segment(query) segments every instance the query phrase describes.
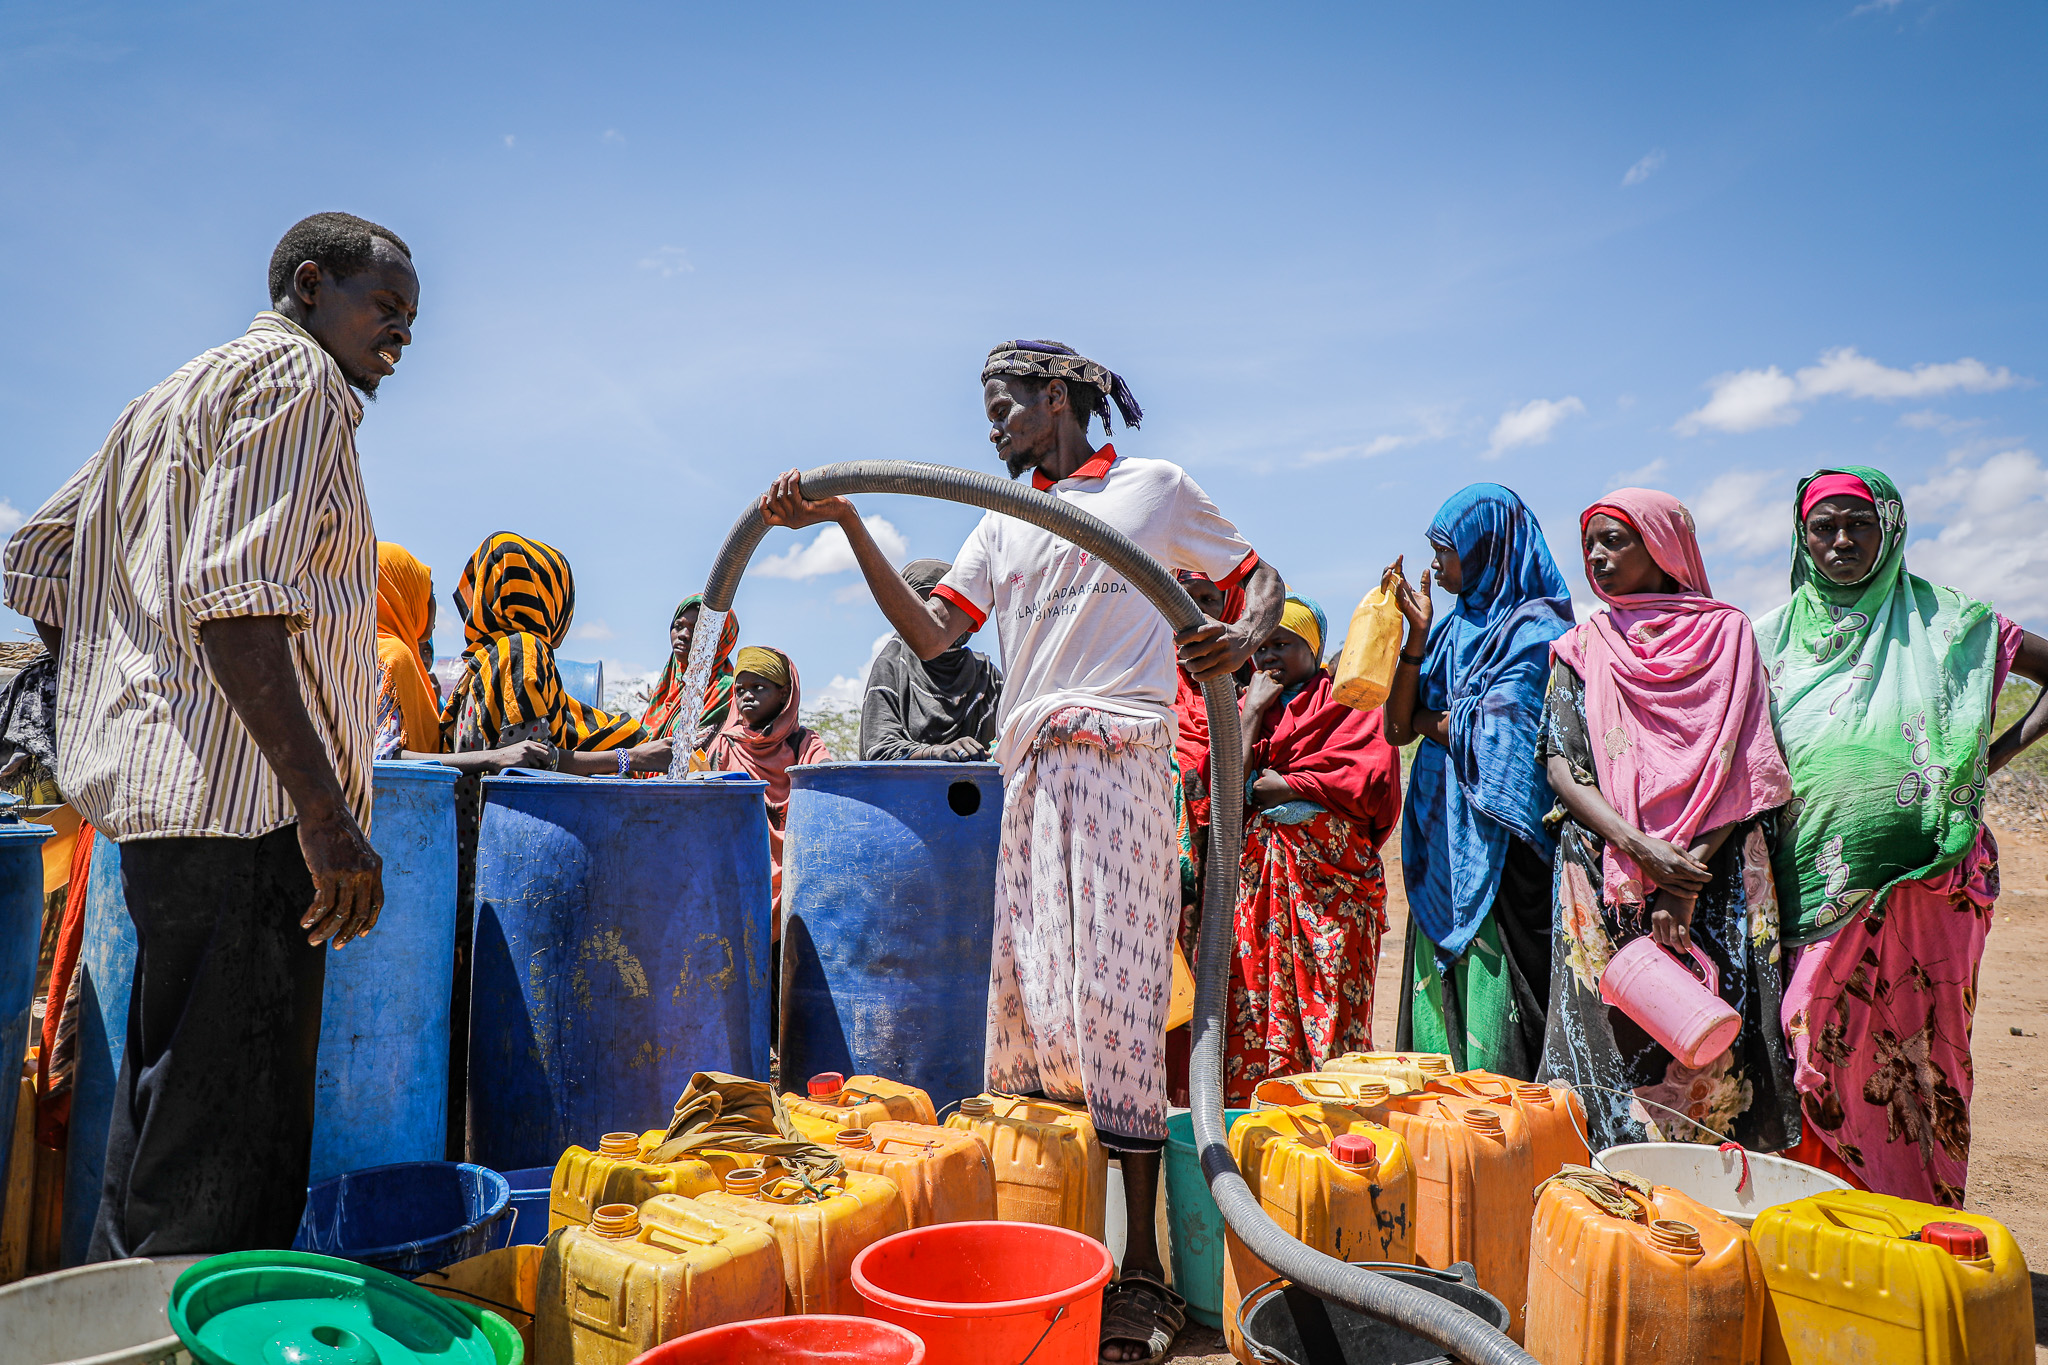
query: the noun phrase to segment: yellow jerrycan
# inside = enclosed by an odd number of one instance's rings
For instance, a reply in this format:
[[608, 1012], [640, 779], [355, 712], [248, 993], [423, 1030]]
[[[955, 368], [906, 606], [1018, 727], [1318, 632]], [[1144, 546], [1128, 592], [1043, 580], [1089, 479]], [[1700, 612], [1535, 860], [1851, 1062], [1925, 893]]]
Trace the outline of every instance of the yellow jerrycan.
[[642, 1135], [621, 1132], [603, 1135], [595, 1152], [576, 1145], [567, 1149], [559, 1159], [553, 1175], [549, 1203], [549, 1231], [572, 1225], [589, 1225], [598, 1207], [615, 1203], [636, 1207], [657, 1194], [695, 1195], [719, 1188], [719, 1177], [707, 1162], [691, 1158], [672, 1163], [652, 1163], [643, 1159]]
[[986, 1147], [975, 1134], [951, 1128], [884, 1120], [867, 1128], [842, 1130], [837, 1137], [835, 1151], [849, 1169], [886, 1177], [898, 1186], [910, 1227], [917, 1228], [939, 1223], [994, 1220], [996, 1216], [994, 1169]]
[[[1403, 1140], [1392, 1130], [1370, 1121], [1361, 1111], [1336, 1104], [1311, 1103], [1290, 1108], [1271, 1108], [1244, 1115], [1230, 1126], [1229, 1148], [1253, 1196], [1284, 1232], [1309, 1247], [1347, 1262], [1414, 1262], [1416, 1178]], [[1276, 1276], [1274, 1270], [1252, 1253], [1233, 1232], [1226, 1231], [1222, 1317], [1228, 1346], [1241, 1361], [1251, 1359], [1236, 1322], [1241, 1296]]]
[[938, 1120], [929, 1094], [916, 1087], [879, 1077], [860, 1075], [846, 1077], [834, 1071], [811, 1076], [806, 1085], [807, 1097], [785, 1094], [782, 1101], [794, 1125], [807, 1137], [823, 1145], [832, 1146], [839, 1131], [850, 1128], [865, 1128], [875, 1122], [888, 1120], [936, 1125]]
[[1404, 622], [1392, 590], [1391, 575], [1365, 595], [1351, 617], [1349, 628], [1333, 676], [1333, 698], [1340, 703], [1365, 712], [1381, 706], [1389, 695], [1402, 642]]
[[947, 1126], [974, 1134], [989, 1152], [995, 1181], [996, 1218], [1003, 1221], [1024, 1221], [1063, 1227], [1103, 1241], [1105, 1234], [1108, 1159], [1085, 1108], [1050, 1101], [986, 1094], [962, 1100], [957, 1110], [947, 1117]]
[[760, 1169], [736, 1170], [725, 1177], [724, 1189], [698, 1196], [697, 1203], [758, 1219], [770, 1227], [780, 1251], [787, 1313], [862, 1315], [865, 1306], [851, 1283], [851, 1266], [856, 1255], [872, 1243], [909, 1227], [898, 1187], [885, 1177], [850, 1170], [819, 1185], [788, 1177], [767, 1177]]
[[1731, 1220], [1669, 1187], [1649, 1187], [1580, 1166], [1544, 1186], [1537, 1200], [1531, 1233], [1525, 1348], [1545, 1365], [1756, 1365], [1761, 1347], [1766, 1294], [1760, 1261], [1745, 1232]]
[[2017, 1244], [2005, 1226], [1986, 1216], [1869, 1192], [1835, 1190], [1763, 1210], [1750, 1229], [1770, 1291], [1763, 1346], [1764, 1365], [1833, 1365], [1837, 1362], [1882, 1362], [1886, 1365], [2025, 1365], [2035, 1359], [2035, 1335], [2029, 1273]]
[[1400, 1081], [1407, 1090], [1421, 1090], [1430, 1080], [1450, 1075], [1452, 1071], [1451, 1059], [1445, 1054], [1406, 1052], [1363, 1052], [1341, 1054], [1325, 1061], [1319, 1070], [1323, 1072], [1360, 1073], [1383, 1076]]
[[1341, 1072], [1317, 1072], [1261, 1081], [1254, 1087], [1252, 1109], [1284, 1108], [1314, 1103], [1327, 1103], [1367, 1110], [1383, 1105], [1392, 1095], [1410, 1092], [1404, 1082], [1378, 1074]]
[[588, 1226], [569, 1226], [551, 1235], [542, 1251], [534, 1328], [534, 1359], [562, 1365], [624, 1365], [659, 1343], [708, 1327], [782, 1313], [785, 1290], [781, 1256], [769, 1225], [758, 1220], [698, 1207], [691, 1199], [660, 1194], [639, 1210], [628, 1204], [602, 1205]]

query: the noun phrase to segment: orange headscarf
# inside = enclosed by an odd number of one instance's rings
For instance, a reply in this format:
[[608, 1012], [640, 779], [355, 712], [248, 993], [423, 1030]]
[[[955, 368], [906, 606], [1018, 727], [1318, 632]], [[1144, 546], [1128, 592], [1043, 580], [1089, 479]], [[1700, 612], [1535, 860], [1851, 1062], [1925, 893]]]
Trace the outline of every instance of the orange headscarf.
[[395, 697], [402, 719], [405, 750], [433, 753], [441, 750], [438, 702], [418, 649], [429, 630], [433, 612], [431, 571], [400, 545], [379, 541], [378, 546], [378, 591], [376, 630], [380, 693]]

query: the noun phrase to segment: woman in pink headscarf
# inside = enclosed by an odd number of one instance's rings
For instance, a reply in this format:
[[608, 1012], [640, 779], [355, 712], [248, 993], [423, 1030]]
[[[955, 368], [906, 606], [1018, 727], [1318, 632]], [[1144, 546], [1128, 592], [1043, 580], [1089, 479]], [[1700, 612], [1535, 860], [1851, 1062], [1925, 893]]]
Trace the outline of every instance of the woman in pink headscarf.
[[[1779, 1150], [1799, 1141], [1799, 1107], [1778, 1011], [1782, 992], [1777, 902], [1772, 877], [1773, 813], [1791, 797], [1790, 779], [1772, 730], [1768, 681], [1748, 617], [1712, 597], [1689, 511], [1668, 493], [1626, 488], [1604, 497], [1581, 516], [1586, 579], [1607, 607], [1556, 640], [1539, 753], [1559, 802], [1547, 820], [1557, 832], [1549, 1018], [1541, 1076], [1573, 1083], [1584, 1098], [1593, 1148], [1643, 1140], [1716, 1141], [1723, 1135], [1759, 1150]], [[1678, 953], [1697, 945], [1717, 968], [1719, 995], [1742, 1016], [1743, 1028], [1728, 1051], [1698, 1068], [1686, 1067], [1598, 993], [1601, 975], [1614, 951], [1645, 934]]]

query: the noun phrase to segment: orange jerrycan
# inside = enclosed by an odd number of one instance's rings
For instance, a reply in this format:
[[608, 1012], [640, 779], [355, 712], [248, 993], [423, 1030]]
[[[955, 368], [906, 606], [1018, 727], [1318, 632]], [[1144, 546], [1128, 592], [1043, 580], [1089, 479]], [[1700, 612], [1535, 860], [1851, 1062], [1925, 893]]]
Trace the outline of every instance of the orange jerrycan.
[[1402, 1081], [1379, 1074], [1358, 1072], [1316, 1072], [1260, 1081], [1253, 1090], [1252, 1109], [1283, 1108], [1315, 1103], [1327, 1103], [1368, 1110], [1384, 1104], [1393, 1094], [1408, 1093], [1410, 1088]]
[[1770, 1292], [1762, 1352], [1766, 1365], [1871, 1361], [1892, 1365], [2025, 1365], [2035, 1359], [2035, 1334], [2029, 1272], [2011, 1233], [1994, 1219], [1957, 1210], [1861, 1191], [1832, 1191], [1765, 1209], [1750, 1229]]
[[771, 1228], [761, 1221], [694, 1206], [694, 1200], [660, 1194], [639, 1211], [627, 1204], [602, 1205], [588, 1227], [572, 1225], [550, 1236], [542, 1251], [534, 1328], [534, 1358], [563, 1365], [624, 1365], [661, 1342], [707, 1327], [781, 1313], [785, 1291], [781, 1257]]
[[996, 1216], [994, 1168], [985, 1145], [971, 1132], [930, 1125], [885, 1121], [863, 1129], [846, 1129], [837, 1134], [835, 1151], [850, 1169], [888, 1178], [897, 1185], [912, 1229], [939, 1223], [994, 1220]]
[[1452, 1062], [1448, 1054], [1411, 1052], [1357, 1052], [1343, 1054], [1326, 1060], [1318, 1070], [1326, 1072], [1345, 1072], [1381, 1075], [1402, 1082], [1408, 1089], [1419, 1090], [1431, 1079], [1451, 1074]]
[[1480, 1286], [1509, 1307], [1509, 1335], [1520, 1342], [1528, 1273], [1533, 1157], [1528, 1124], [1513, 1107], [1452, 1096], [1416, 1093], [1391, 1097], [1374, 1115], [1402, 1137], [1417, 1176], [1415, 1261], [1443, 1270], [1460, 1261], [1472, 1263]]
[[695, 1195], [719, 1188], [719, 1178], [705, 1160], [687, 1159], [671, 1163], [652, 1163], [644, 1160], [640, 1134], [622, 1133], [604, 1134], [595, 1152], [576, 1145], [567, 1149], [557, 1163], [552, 1180], [549, 1204], [549, 1231], [572, 1225], [589, 1225], [598, 1207], [613, 1204], [637, 1206], [657, 1194]]
[[1462, 1095], [1512, 1105], [1530, 1125], [1532, 1148], [1532, 1175], [1539, 1184], [1569, 1165], [1590, 1166], [1591, 1153], [1582, 1135], [1586, 1122], [1582, 1100], [1567, 1086], [1525, 1082], [1478, 1069], [1434, 1079], [1424, 1088], [1425, 1092]]
[[945, 1125], [977, 1136], [990, 1154], [995, 1184], [996, 1219], [1003, 1221], [1032, 1222], [1062, 1227], [1103, 1241], [1105, 1233], [1108, 1159], [1085, 1109], [1052, 1102], [986, 1094], [962, 1100]]
[[[1404, 1143], [1392, 1130], [1370, 1121], [1361, 1110], [1334, 1104], [1312, 1103], [1289, 1108], [1270, 1108], [1245, 1115], [1230, 1126], [1230, 1149], [1253, 1196], [1284, 1232], [1309, 1247], [1346, 1262], [1414, 1262], [1416, 1178]], [[1222, 1317], [1228, 1346], [1241, 1359], [1250, 1359], [1236, 1320], [1242, 1296], [1278, 1274], [1226, 1229]]]
[[787, 1313], [861, 1315], [864, 1309], [850, 1277], [853, 1258], [876, 1240], [908, 1229], [902, 1196], [891, 1179], [852, 1170], [821, 1184], [808, 1184], [793, 1177], [767, 1177], [761, 1170], [735, 1170], [725, 1177], [725, 1189], [698, 1196], [698, 1203], [754, 1218], [770, 1226], [780, 1251]]
[[867, 1127], [875, 1122], [887, 1120], [935, 1125], [939, 1122], [928, 1094], [919, 1088], [878, 1077], [861, 1075], [846, 1077], [834, 1071], [812, 1076], [807, 1083], [807, 1097], [785, 1094], [782, 1101], [793, 1122], [806, 1137], [830, 1147], [840, 1130]]
[[1643, 1187], [1582, 1167], [1544, 1186], [1538, 1199], [1531, 1231], [1525, 1348], [1544, 1365], [1756, 1365], [1761, 1347], [1766, 1295], [1761, 1263], [1747, 1235], [1731, 1220], [1670, 1187]]

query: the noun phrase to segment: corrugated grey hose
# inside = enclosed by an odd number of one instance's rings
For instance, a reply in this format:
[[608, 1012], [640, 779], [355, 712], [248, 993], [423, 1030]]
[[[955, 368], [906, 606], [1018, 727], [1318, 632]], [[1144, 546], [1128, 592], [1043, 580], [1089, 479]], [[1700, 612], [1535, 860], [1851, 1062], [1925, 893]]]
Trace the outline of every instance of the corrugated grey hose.
[[[1259, 1207], [1229, 1154], [1222, 1118], [1221, 1057], [1231, 936], [1242, 834], [1243, 781], [1240, 731], [1234, 690], [1228, 677], [1204, 684], [1212, 741], [1212, 815], [1190, 1073], [1195, 1135], [1212, 1194], [1227, 1224], [1256, 1256], [1280, 1274], [1320, 1296], [1409, 1330], [1470, 1365], [1534, 1365], [1533, 1359], [1483, 1319], [1434, 1295], [1312, 1250], [1282, 1231]], [[811, 499], [865, 493], [905, 494], [953, 501], [999, 512], [1041, 527], [1101, 557], [1159, 608], [1176, 631], [1200, 624], [1204, 617], [1174, 576], [1120, 532], [1071, 505], [1022, 485], [970, 470], [901, 461], [855, 461], [824, 466], [802, 475], [802, 493]], [[768, 529], [756, 504], [739, 517], [715, 559], [703, 592], [707, 609], [729, 611], [745, 567]]]

